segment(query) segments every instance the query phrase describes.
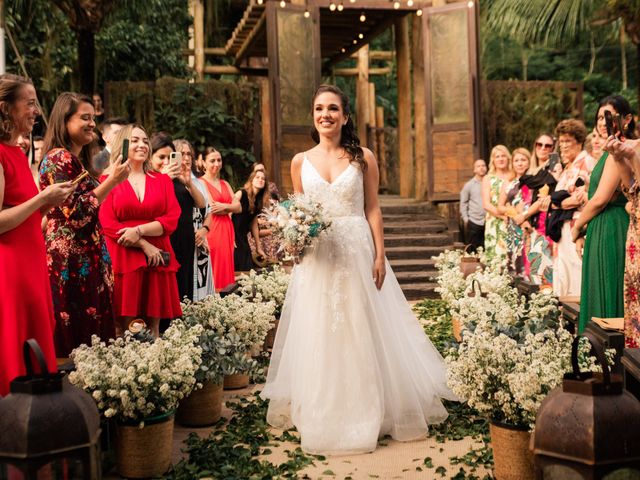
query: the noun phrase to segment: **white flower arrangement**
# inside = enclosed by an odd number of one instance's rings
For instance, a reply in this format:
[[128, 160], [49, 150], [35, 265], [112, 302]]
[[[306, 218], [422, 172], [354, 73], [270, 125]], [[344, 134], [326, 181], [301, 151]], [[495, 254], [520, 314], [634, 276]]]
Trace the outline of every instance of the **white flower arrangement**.
[[238, 280], [240, 294], [243, 298], [256, 303], [260, 303], [272, 301], [275, 306], [274, 316], [279, 316], [283, 306], [290, 279], [290, 275], [282, 268], [277, 264], [270, 269], [258, 273], [252, 269], [248, 275], [241, 275]]
[[323, 207], [319, 202], [315, 202], [303, 194], [289, 195], [289, 200], [266, 207], [263, 214], [266, 219], [274, 237], [280, 245], [279, 251], [284, 251], [286, 255], [285, 260], [289, 260], [299, 258], [306, 247], [310, 246], [318, 235], [332, 224], [325, 216]]
[[152, 342], [142, 342], [131, 337], [110, 340], [108, 344], [93, 335], [91, 346], [81, 345], [70, 354], [77, 369], [69, 374], [69, 381], [90, 394], [105, 417], [109, 418], [114, 417], [123, 422], [136, 422], [143, 427], [145, 418], [168, 413], [176, 408], [180, 400], [188, 395], [196, 385], [195, 374], [200, 365], [202, 351], [198, 344], [198, 339], [203, 327], [187, 328], [183, 322], [176, 319], [161, 337]]
[[257, 362], [248, 355], [250, 351], [263, 343], [265, 338], [275, 321], [274, 312], [275, 306], [274, 302], [255, 303], [237, 295], [229, 295], [224, 297], [216, 296], [209, 296], [198, 302], [193, 303], [188, 301], [182, 304], [184, 322], [190, 326], [202, 326], [199, 343], [202, 349], [202, 365], [197, 373], [197, 380], [202, 381], [208, 380], [219, 384], [223, 376], [238, 373], [250, 373], [258, 367]]

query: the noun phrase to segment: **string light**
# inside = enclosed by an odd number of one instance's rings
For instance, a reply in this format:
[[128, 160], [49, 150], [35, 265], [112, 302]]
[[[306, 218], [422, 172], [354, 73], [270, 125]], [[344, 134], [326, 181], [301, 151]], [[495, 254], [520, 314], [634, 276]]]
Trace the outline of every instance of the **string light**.
[[357, 1], [355, 0], [350, 0], [350, 3], [354, 3]]
[[330, 11], [334, 11], [336, 10], [336, 6], [334, 2], [332, 1], [331, 0], [329, 7]]
[[286, 4], [286, 1], [285, 0], [281, 0], [280, 2], [280, 6], [283, 8], [285, 8]]
[[363, 37], [365, 36], [361, 33], [357, 36], [361, 39], [365, 38]]
[[343, 11], [344, 7], [342, 0], [338, 5], [337, 8], [338, 11]]
[[341, 47], [341, 53], [345, 53], [346, 51], [347, 50], [343, 47], [342, 49]]
[[408, 7], [412, 7], [414, 3], [414, 1], [412, 0], [407, 0], [407, 5]]
[[264, 0], [257, 0], [257, 4], [260, 5], [262, 5]]
[[357, 44], [357, 39], [354, 39], [353, 42], [353, 44]]
[[422, 9], [418, 9], [416, 12], [417, 17], [418, 16], [422, 16], [423, 12]]
[[305, 18], [309, 18], [310, 17], [310, 13], [308, 9], [305, 9], [304, 16]]
[[399, 9], [400, 7], [400, 3], [399, 1], [395, 1], [393, 5], [394, 10], [395, 9]]
[[366, 21], [366, 17], [364, 12], [362, 12], [359, 18], [360, 22], [364, 22]]

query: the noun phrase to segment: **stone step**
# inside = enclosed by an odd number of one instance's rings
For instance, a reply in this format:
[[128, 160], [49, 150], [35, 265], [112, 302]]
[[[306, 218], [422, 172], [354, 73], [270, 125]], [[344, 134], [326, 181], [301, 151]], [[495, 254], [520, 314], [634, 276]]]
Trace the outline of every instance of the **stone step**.
[[438, 233], [447, 232], [447, 227], [443, 222], [436, 220], [429, 220], [425, 221], [403, 222], [384, 222], [384, 231], [385, 235], [395, 233], [401, 233], [405, 234], [416, 233]]
[[385, 248], [387, 259], [422, 259], [426, 260], [434, 256], [439, 254], [445, 249], [441, 246], [392, 246], [394, 247]]
[[420, 300], [426, 298], [439, 298], [439, 294], [435, 290], [438, 284], [429, 282], [430, 283], [419, 283], [403, 284], [402, 289], [404, 293], [407, 300]]
[[389, 259], [389, 262], [394, 272], [415, 272], [425, 271], [432, 272], [434, 275], [438, 272], [435, 268], [435, 261], [431, 259], [405, 259], [401, 258], [399, 259]]
[[418, 283], [430, 283], [434, 281], [434, 277], [437, 275], [437, 271], [402, 271], [398, 272], [394, 272], [397, 279], [400, 284], [404, 287], [404, 285]]
[[404, 246], [450, 246], [452, 242], [450, 236], [447, 234], [442, 233], [422, 234], [401, 234], [395, 233], [393, 234], [385, 235], [384, 239], [385, 247]]
[[432, 204], [424, 202], [418, 203], [382, 203], [381, 208], [383, 215], [403, 213], [414, 213], [438, 215]]
[[383, 219], [384, 223], [412, 222], [439, 222], [446, 226], [446, 224], [441, 217], [435, 214], [425, 213], [408, 213], [399, 213], [387, 214], [383, 213]]

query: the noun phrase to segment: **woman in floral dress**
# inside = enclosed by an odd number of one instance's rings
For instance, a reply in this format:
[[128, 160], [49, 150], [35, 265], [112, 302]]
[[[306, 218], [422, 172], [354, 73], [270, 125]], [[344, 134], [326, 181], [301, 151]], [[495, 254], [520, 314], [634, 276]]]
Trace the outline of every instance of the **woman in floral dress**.
[[80, 174], [88, 174], [79, 181], [75, 190], [62, 205], [48, 212], [46, 233], [47, 261], [56, 321], [55, 336], [56, 356], [67, 357], [72, 350], [83, 343], [90, 343], [92, 334], [107, 339], [114, 336], [114, 318], [112, 308], [113, 277], [111, 263], [98, 217], [99, 206], [110, 191], [125, 179], [128, 173], [128, 162], [114, 164], [108, 177], [101, 185], [93, 175], [90, 144], [94, 141], [95, 113], [90, 97], [73, 93], [63, 93], [57, 99], [52, 110], [43, 150], [47, 152], [40, 166], [40, 190], [52, 184], [75, 180]]
[[497, 145], [492, 149], [490, 158], [489, 169], [489, 173], [483, 178], [482, 185], [482, 193], [483, 207], [487, 213], [485, 225], [485, 239], [484, 244], [487, 255], [491, 258], [497, 257], [506, 258], [507, 254], [507, 248], [506, 244], [507, 230], [506, 217], [498, 211], [498, 203], [501, 190], [504, 183], [512, 180], [513, 174], [511, 163], [511, 155], [508, 149], [503, 145]]

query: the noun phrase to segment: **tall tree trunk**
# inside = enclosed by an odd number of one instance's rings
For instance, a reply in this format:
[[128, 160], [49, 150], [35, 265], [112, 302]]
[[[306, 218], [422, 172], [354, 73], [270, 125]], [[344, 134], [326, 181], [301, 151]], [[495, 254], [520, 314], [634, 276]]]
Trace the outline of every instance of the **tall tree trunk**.
[[626, 59], [625, 38], [625, 33], [624, 24], [625, 23], [621, 22], [620, 31], [620, 39], [621, 59], [622, 81], [622, 87], [625, 91], [628, 87], [627, 63]]
[[95, 33], [90, 29], [80, 27], [77, 31], [78, 47], [78, 58], [79, 86], [80, 92], [91, 96], [95, 90]]

